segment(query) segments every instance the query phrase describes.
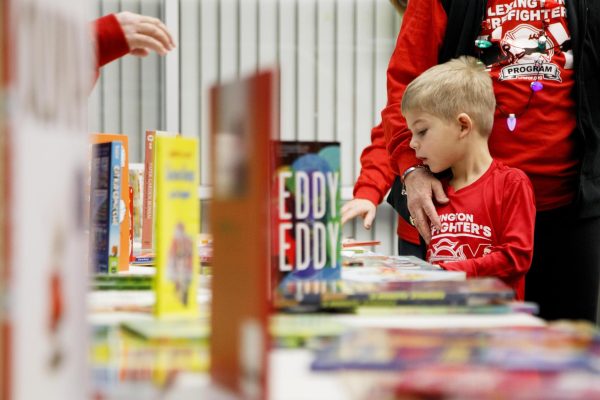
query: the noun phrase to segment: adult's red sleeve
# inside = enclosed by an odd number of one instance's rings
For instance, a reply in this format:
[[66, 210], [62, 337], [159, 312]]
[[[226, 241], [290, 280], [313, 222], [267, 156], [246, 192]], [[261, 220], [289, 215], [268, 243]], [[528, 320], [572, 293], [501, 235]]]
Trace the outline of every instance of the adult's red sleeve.
[[507, 282], [518, 280], [524, 276], [529, 269], [532, 262], [535, 218], [535, 203], [532, 185], [523, 172], [513, 178], [505, 185], [502, 200], [502, 209], [499, 220], [494, 222], [494, 228], [498, 233], [498, 246], [494, 246], [489, 254], [484, 256], [461, 261], [442, 263], [443, 269], [465, 271], [468, 277], [495, 276]]
[[430, 67], [438, 64], [438, 54], [442, 45], [447, 23], [447, 17], [439, 0], [420, 0], [416, 1], [409, 1], [407, 9], [402, 21], [402, 26], [387, 72], [387, 88], [388, 102], [381, 114], [385, 140], [388, 152], [391, 156], [391, 164], [395, 173], [399, 175], [409, 167], [418, 163], [413, 150], [409, 146], [411, 135], [402, 116], [400, 106], [402, 97], [407, 85], [419, 75]]
[[354, 198], [366, 199], [378, 205], [389, 190], [393, 181], [395, 174], [390, 163], [390, 157], [386, 147], [382, 124], [379, 124], [371, 130], [371, 143], [363, 151], [360, 158], [361, 164], [361, 169], [360, 174], [354, 186]]
[[114, 14], [109, 14], [98, 19], [93, 22], [93, 31], [95, 36], [96, 48], [96, 67], [97, 71], [103, 66], [129, 53], [130, 49], [122, 29]]

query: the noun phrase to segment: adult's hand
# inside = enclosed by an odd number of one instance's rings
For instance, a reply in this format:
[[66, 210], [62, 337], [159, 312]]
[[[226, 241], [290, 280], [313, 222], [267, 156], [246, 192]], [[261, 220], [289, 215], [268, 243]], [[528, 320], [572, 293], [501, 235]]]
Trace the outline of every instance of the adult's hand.
[[369, 230], [371, 227], [374, 219], [376, 215], [376, 205], [369, 200], [361, 199], [353, 199], [345, 204], [341, 209], [341, 217], [342, 215], [341, 223], [343, 224], [349, 220], [359, 216], [363, 217], [363, 225], [365, 229]]
[[171, 34], [163, 22], [156, 18], [137, 14], [126, 11], [116, 13], [117, 20], [121, 26], [130, 49], [130, 54], [140, 57], [145, 57], [152, 51], [163, 56], [176, 46]]
[[418, 168], [409, 174], [405, 179], [405, 188], [407, 196], [407, 204], [413, 223], [425, 241], [429, 243], [431, 239], [431, 225], [441, 229], [441, 223], [433, 202], [434, 196], [437, 203], [443, 204], [449, 201], [443, 189], [441, 182], [424, 168]]

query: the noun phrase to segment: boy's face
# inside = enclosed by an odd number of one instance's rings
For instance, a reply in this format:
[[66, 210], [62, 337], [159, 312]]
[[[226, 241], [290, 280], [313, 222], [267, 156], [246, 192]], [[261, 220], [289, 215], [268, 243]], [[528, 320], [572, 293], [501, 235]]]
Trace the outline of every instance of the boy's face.
[[417, 158], [421, 160], [423, 164], [428, 166], [431, 171], [435, 173], [443, 171], [454, 165], [462, 156], [460, 136], [461, 131], [461, 127], [458, 121], [454, 122], [449, 122], [426, 112], [414, 110], [405, 113], [407, 124], [412, 133], [412, 138], [410, 142], [410, 147], [415, 150]]

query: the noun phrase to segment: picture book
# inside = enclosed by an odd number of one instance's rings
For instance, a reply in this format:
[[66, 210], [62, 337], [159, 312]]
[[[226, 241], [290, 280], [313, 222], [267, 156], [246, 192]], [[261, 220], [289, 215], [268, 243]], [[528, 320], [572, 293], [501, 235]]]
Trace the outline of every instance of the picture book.
[[131, 216], [129, 204], [129, 163], [128, 136], [123, 134], [118, 134], [98, 133], [91, 136], [91, 143], [104, 143], [118, 141], [121, 145], [122, 150], [121, 155], [121, 168], [120, 177], [121, 185], [120, 192], [119, 213], [120, 237], [119, 248], [118, 271], [127, 271], [129, 268], [129, 258], [131, 247], [130, 238], [131, 220]]
[[156, 299], [155, 312], [158, 317], [182, 317], [195, 318], [198, 312], [197, 291], [199, 269], [196, 240], [199, 231], [200, 221], [199, 200], [197, 196], [199, 173], [198, 142], [196, 138], [163, 136], [159, 135], [154, 139], [155, 151], [155, 160], [156, 244], [155, 261], [156, 265], [155, 286]]
[[337, 281], [341, 276], [340, 169], [340, 145], [336, 142], [311, 142], [281, 141], [274, 146], [274, 156], [275, 170], [273, 174], [273, 221], [274, 225], [272, 234], [273, 248], [273, 259], [272, 264], [275, 290], [294, 281]]
[[464, 280], [437, 280], [417, 279], [395, 280], [378, 282], [370, 280], [364, 281], [337, 281], [291, 282], [281, 289], [281, 295], [275, 301], [278, 308], [312, 307], [325, 309], [332, 308], [351, 308], [361, 306], [435, 305], [473, 306], [495, 304], [514, 300], [514, 291], [497, 278], [487, 277]]
[[89, 146], [87, 132], [87, 101], [93, 68], [89, 32], [88, 8], [86, 4], [62, 0], [51, 1], [32, 0], [27, 2], [13, 1], [0, 2], [0, 145], [0, 271], [0, 399], [6, 400], [51, 399], [85, 399], [89, 393], [87, 360], [86, 297], [87, 284], [86, 251], [86, 191], [88, 179]]
[[90, 254], [91, 270], [97, 273], [119, 273], [119, 268], [121, 224], [120, 220], [122, 203], [121, 194], [122, 164], [123, 156], [122, 146], [119, 141], [92, 144], [91, 169], [90, 205]]
[[156, 136], [175, 136], [179, 135], [178, 133], [150, 130], [146, 130], [145, 141], [144, 175], [142, 189], [143, 189], [142, 212], [142, 252], [154, 252], [154, 239], [153, 234], [155, 227], [154, 215], [155, 211], [155, 142]]
[[267, 327], [270, 254], [270, 168], [269, 163], [271, 141], [278, 136], [277, 102], [278, 91], [277, 74], [267, 71], [239, 80], [211, 88], [211, 139], [213, 198], [211, 209], [211, 231], [213, 235], [212, 263], [211, 360], [211, 376], [213, 381], [244, 398], [262, 399], [266, 397], [268, 333]]

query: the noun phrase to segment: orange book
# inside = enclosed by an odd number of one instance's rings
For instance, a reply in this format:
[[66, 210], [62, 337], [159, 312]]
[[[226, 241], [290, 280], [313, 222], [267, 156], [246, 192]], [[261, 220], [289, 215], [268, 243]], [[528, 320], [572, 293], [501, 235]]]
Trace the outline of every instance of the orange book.
[[[277, 87], [276, 76], [267, 72], [236, 82], [213, 88], [211, 92], [212, 180], [214, 187], [210, 216], [213, 239], [212, 295], [210, 356], [212, 380], [226, 387], [243, 398], [267, 399], [267, 351], [269, 347], [267, 320], [269, 310], [268, 293], [270, 217], [269, 212], [270, 165], [269, 161], [270, 141], [277, 129], [276, 112]], [[231, 107], [234, 100], [237, 106]]]
[[129, 202], [129, 170], [128, 166], [129, 162], [128, 149], [128, 136], [123, 134], [94, 133], [91, 138], [91, 143], [103, 143], [117, 141], [121, 143], [124, 150], [124, 165], [122, 169], [121, 180], [121, 190], [120, 219], [120, 240], [119, 263], [119, 271], [129, 271], [130, 241], [130, 211], [128, 206]]

